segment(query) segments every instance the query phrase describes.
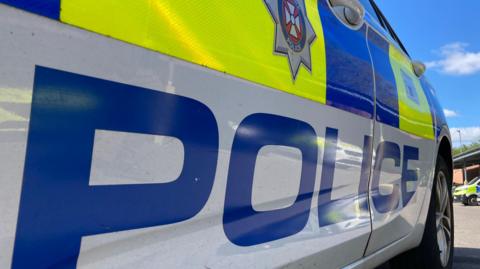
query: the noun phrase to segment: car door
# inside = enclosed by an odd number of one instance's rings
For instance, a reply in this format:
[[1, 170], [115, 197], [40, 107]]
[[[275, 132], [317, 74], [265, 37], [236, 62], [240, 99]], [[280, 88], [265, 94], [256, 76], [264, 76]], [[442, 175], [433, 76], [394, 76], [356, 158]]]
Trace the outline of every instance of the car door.
[[[374, 86], [372, 64], [366, 43], [367, 25], [362, 23], [356, 27], [346, 24], [342, 17], [342, 7], [332, 7], [330, 0], [318, 0], [319, 13], [322, 22], [325, 47], [327, 80], [326, 105], [333, 107], [336, 114], [334, 118], [328, 119], [319, 115], [319, 121], [327, 122], [327, 128], [325, 133], [324, 154], [322, 160], [322, 167], [318, 200], [318, 215], [321, 233], [327, 232], [332, 241], [340, 240], [338, 246], [342, 247], [340, 252], [349, 254], [341, 254], [344, 260], [335, 265], [340, 267], [362, 258], [370, 233], [370, 213], [368, 207], [368, 183], [370, 174], [373, 137], [374, 98]], [[338, 252], [335, 257], [340, 257]]]
[[412, 62], [405, 49], [392, 29], [373, 1], [363, 1], [367, 5], [371, 4], [370, 9], [372, 13], [368, 29], [367, 38], [375, 73], [375, 87], [376, 107], [374, 139], [373, 167], [370, 187], [372, 222], [373, 231], [366, 254], [366, 256], [408, 235], [414, 231], [423, 229], [424, 215], [421, 214], [424, 204], [428, 205], [430, 194], [429, 187], [432, 181], [435, 164], [436, 133], [434, 129], [434, 120], [427, 94], [423, 88], [421, 82], [413, 70]]

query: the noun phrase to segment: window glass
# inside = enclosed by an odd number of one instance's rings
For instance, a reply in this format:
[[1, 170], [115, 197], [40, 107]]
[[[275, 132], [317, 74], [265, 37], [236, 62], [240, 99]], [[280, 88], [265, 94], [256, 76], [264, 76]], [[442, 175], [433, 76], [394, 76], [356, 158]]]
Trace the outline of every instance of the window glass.
[[471, 185], [480, 184], [480, 178], [478, 177], [470, 181], [468, 185]]
[[373, 26], [378, 26], [383, 28], [385, 26], [383, 26], [381, 21], [377, 15], [376, 11], [375, 10], [371, 4], [369, 0], [359, 0], [360, 3], [364, 6], [366, 13], [366, 20], [371, 24], [376, 24]]
[[[385, 17], [376, 4], [374, 0], [360, 0], [362, 3], [367, 2], [371, 3], [370, 4], [369, 6], [376, 12], [377, 17], [378, 17], [384, 31], [383, 32], [388, 39], [393, 43], [397, 45], [408, 57], [409, 55], [406, 49], [398, 37], [393, 29], [390, 25]], [[364, 8], [367, 9], [367, 7]]]
[[388, 28], [383, 20], [381, 13], [377, 10], [375, 5], [369, 0], [359, 0], [364, 7], [366, 12], [365, 19], [368, 24], [388, 39], [390, 39], [388, 40], [393, 43], [397, 42], [395, 40], [390, 33], [388, 29]]

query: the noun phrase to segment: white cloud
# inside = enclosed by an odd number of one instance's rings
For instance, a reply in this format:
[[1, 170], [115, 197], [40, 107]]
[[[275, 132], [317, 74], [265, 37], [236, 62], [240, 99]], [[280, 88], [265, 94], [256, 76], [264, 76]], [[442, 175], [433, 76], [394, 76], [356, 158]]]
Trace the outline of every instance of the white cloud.
[[458, 115], [458, 113], [452, 110], [446, 109], [443, 110], [446, 117], [457, 117]]
[[453, 142], [455, 146], [459, 146], [460, 144], [460, 136], [458, 131], [460, 131], [461, 135], [462, 144], [467, 144], [467, 145], [473, 142], [480, 140], [480, 126], [476, 127], [456, 128], [451, 128], [450, 131]]
[[429, 68], [434, 68], [438, 69], [442, 72], [447, 74], [456, 75], [470, 75], [475, 73], [480, 72], [480, 51], [476, 52], [468, 51], [467, 48], [470, 45], [467, 43], [455, 42], [441, 47], [438, 53], [442, 58], [441, 60], [428, 62], [425, 64]]

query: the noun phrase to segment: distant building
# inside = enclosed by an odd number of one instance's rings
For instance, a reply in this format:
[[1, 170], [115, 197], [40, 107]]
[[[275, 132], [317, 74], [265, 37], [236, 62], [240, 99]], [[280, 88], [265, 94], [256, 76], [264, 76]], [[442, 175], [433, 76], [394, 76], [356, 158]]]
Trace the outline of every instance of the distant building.
[[478, 148], [465, 152], [453, 157], [454, 165], [454, 170], [453, 181], [454, 185], [461, 185], [472, 180], [480, 175], [480, 148]]
[[[475, 165], [465, 168], [467, 182], [479, 176], [480, 176], [480, 165]], [[463, 169], [456, 169], [454, 170], [453, 181], [454, 185], [460, 185], [464, 184], [464, 178]]]

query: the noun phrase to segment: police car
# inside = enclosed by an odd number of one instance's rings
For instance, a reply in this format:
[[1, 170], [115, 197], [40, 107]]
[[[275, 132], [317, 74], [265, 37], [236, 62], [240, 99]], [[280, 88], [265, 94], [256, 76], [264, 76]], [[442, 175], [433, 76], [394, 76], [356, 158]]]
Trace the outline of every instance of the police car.
[[375, 3], [367, 0], [247, 0], [241, 1], [113, 0], [0, 0], [0, 268], [373, 268], [390, 260], [391, 268], [451, 268], [453, 252], [452, 177], [451, 141], [445, 119], [434, 90], [424, 75], [425, 65], [412, 59]]
[[453, 196], [454, 200], [457, 201], [461, 202], [465, 205], [478, 205], [478, 196], [480, 192], [480, 177], [478, 177], [471, 180], [468, 184], [461, 186], [459, 186], [454, 189]]

